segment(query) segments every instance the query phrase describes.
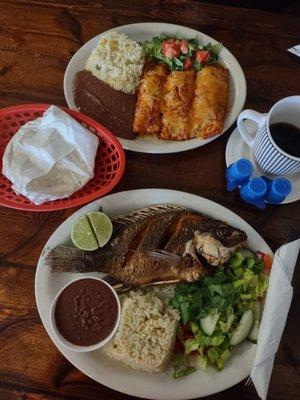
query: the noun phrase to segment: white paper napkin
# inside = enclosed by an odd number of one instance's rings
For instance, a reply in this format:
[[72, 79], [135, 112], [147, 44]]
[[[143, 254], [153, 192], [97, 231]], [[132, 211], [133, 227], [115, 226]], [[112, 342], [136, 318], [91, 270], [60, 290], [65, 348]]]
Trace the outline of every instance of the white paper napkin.
[[264, 309], [258, 336], [256, 355], [250, 376], [253, 382], [259, 396], [262, 400], [266, 399], [275, 356], [279, 345], [286, 322], [293, 294], [293, 290], [291, 282], [300, 247], [300, 239], [299, 239], [282, 246], [276, 251], [269, 280], [269, 287], [267, 293]]
[[62, 110], [55, 106], [50, 106], [45, 112], [42, 117], [24, 124], [10, 141], [5, 150], [3, 158], [3, 174], [13, 183], [12, 188], [17, 194], [22, 194], [36, 204], [40, 204], [45, 202], [67, 197], [83, 187], [94, 175], [95, 158], [99, 139], [91, 132]]
[[298, 45], [296, 45], [286, 50], [293, 54], [299, 57], [300, 57], [300, 44]]

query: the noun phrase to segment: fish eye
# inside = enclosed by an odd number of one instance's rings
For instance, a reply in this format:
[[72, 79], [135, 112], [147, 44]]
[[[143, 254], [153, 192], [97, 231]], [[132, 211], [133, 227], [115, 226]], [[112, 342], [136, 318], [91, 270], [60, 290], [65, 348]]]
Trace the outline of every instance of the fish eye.
[[224, 225], [222, 226], [221, 226], [217, 229], [216, 234], [219, 238], [224, 239], [222, 238], [227, 238], [227, 239], [231, 236], [232, 236], [233, 231], [231, 227]]

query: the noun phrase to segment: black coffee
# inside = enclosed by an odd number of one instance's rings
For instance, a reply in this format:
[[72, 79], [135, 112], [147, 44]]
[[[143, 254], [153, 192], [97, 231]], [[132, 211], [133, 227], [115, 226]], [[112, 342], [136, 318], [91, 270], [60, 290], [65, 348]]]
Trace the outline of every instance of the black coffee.
[[286, 123], [275, 123], [270, 126], [270, 132], [273, 139], [276, 144], [281, 149], [288, 154], [296, 157], [300, 157], [300, 129], [290, 124]]

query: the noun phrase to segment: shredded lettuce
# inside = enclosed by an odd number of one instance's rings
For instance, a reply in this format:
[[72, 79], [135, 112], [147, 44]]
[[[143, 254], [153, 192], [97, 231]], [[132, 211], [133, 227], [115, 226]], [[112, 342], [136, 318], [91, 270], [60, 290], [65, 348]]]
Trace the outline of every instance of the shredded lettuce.
[[174, 370], [173, 374], [173, 378], [176, 379], [180, 377], [186, 376], [196, 371], [196, 369], [195, 367], [190, 365], [186, 365], [186, 360], [184, 356], [179, 354], [180, 355], [176, 355], [173, 360], [173, 370]]
[[191, 366], [188, 366], [183, 368], [175, 370], [173, 376], [175, 379], [184, 376], [186, 376], [196, 371], [196, 368]]
[[218, 321], [218, 326], [219, 328], [222, 333], [227, 333], [230, 329], [234, 321], [235, 317], [233, 313], [229, 315], [226, 322], [220, 321], [222, 320]]
[[188, 58], [193, 61], [193, 68], [197, 71], [201, 70], [205, 65], [195, 60], [195, 55], [197, 50], [208, 50], [210, 53], [210, 57], [208, 62], [209, 66], [218, 62], [218, 55], [222, 47], [221, 43], [213, 45], [210, 43], [207, 45], [200, 45], [198, 38], [187, 39], [188, 51], [186, 54], [180, 54], [178, 58], [174, 57], [168, 57], [163, 54], [162, 49], [162, 45], [164, 40], [173, 39], [178, 40], [182, 39], [175, 35], [169, 36], [171, 35], [162, 34], [162, 35], [154, 37], [149, 41], [145, 41], [140, 43], [140, 44], [144, 51], [146, 57], [151, 58], [159, 62], [165, 63], [168, 67], [170, 71], [177, 70], [184, 70], [184, 61]]
[[189, 365], [190, 366], [194, 367], [196, 369], [201, 369], [205, 370], [208, 364], [208, 359], [207, 355], [203, 354], [192, 354], [194, 355], [190, 355], [187, 361]]
[[[252, 258], [248, 255], [244, 256], [237, 251], [224, 266], [219, 267], [217, 271], [212, 275], [192, 284], [181, 283], [176, 286], [172, 306], [180, 311], [180, 324], [191, 331], [189, 337], [185, 339], [184, 330], [181, 329], [179, 338], [184, 347], [184, 352], [181, 356], [180, 363], [176, 369], [176, 378], [192, 372], [188, 367], [199, 368], [205, 368], [207, 364], [212, 364], [219, 370], [223, 369], [224, 364], [231, 354], [230, 339], [244, 312], [250, 309], [254, 309], [256, 303], [262, 299], [266, 293], [268, 285], [268, 277], [264, 274], [265, 266], [264, 262], [253, 253]], [[201, 327], [201, 318], [217, 314], [221, 315], [211, 336], [206, 335]]]

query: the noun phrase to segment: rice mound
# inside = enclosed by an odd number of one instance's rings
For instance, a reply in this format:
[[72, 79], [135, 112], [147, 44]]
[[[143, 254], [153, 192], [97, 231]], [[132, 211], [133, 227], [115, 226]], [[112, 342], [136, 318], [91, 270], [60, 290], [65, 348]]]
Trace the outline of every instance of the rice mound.
[[110, 32], [101, 36], [99, 43], [93, 50], [86, 63], [85, 69], [89, 71], [97, 78], [105, 82], [115, 89], [128, 93], [135, 93], [138, 87], [144, 64], [144, 56], [142, 48], [139, 44], [122, 33]]
[[177, 322], [179, 319], [179, 311], [172, 309], [156, 292], [151, 292], [131, 291], [125, 296], [121, 298], [122, 310], [120, 324], [116, 333], [112, 340], [107, 343], [102, 349], [104, 353], [115, 360], [123, 362], [133, 368], [149, 372], [163, 372], [168, 366], [176, 334]]

